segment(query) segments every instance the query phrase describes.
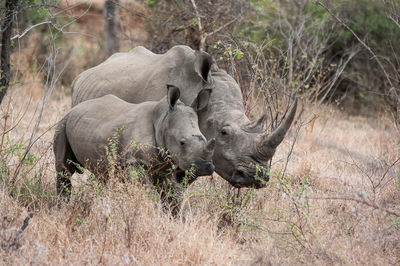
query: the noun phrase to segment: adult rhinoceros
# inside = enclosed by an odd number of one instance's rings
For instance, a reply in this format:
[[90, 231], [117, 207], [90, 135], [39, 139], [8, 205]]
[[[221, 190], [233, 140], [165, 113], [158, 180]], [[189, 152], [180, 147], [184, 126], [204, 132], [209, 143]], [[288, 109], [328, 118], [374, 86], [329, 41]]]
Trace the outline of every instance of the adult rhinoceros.
[[257, 188], [263, 187], [269, 178], [266, 171], [258, 172], [259, 166], [267, 167], [267, 163], [273, 156], [277, 147], [281, 143], [293, 120], [296, 112], [297, 101], [281, 125], [270, 134], [261, 130], [257, 122], [251, 122], [245, 114], [240, 88], [233, 78], [214, 64], [210, 55], [204, 52], [195, 51], [187, 46], [175, 46], [164, 54], [155, 54], [143, 47], [139, 46], [126, 53], [116, 53], [99, 65], [85, 71], [76, 77], [72, 86], [72, 106], [84, 101], [108, 94], [113, 94], [131, 103], [138, 103], [150, 100], [160, 100], [164, 94], [164, 87], [166, 83], [182, 88], [181, 98], [184, 103], [190, 104], [201, 89], [208, 88], [213, 89], [208, 107], [198, 113], [200, 130], [208, 138], [216, 137], [217, 141], [213, 159], [216, 172], [235, 187], [246, 187], [253, 186]]

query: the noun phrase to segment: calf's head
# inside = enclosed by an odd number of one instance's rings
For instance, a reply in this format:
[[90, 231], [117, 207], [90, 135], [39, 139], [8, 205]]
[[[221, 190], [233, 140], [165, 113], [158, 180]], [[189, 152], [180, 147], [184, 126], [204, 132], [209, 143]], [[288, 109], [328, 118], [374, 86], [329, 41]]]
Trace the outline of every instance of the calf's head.
[[[171, 85], [167, 85], [167, 95], [166, 99], [161, 100], [157, 106], [155, 114], [156, 118], [155, 128], [157, 145], [160, 147], [165, 147], [171, 155], [174, 162], [177, 166], [176, 176], [179, 183], [185, 175], [185, 171], [190, 170], [193, 177], [212, 174], [215, 168], [212, 159], [216, 140], [213, 138], [208, 141], [199, 130], [197, 112], [207, 106], [210, 96], [211, 90], [207, 89], [200, 91], [196, 98], [190, 106], [188, 106], [179, 101], [180, 91], [177, 87]], [[189, 182], [194, 181], [189, 178]]]

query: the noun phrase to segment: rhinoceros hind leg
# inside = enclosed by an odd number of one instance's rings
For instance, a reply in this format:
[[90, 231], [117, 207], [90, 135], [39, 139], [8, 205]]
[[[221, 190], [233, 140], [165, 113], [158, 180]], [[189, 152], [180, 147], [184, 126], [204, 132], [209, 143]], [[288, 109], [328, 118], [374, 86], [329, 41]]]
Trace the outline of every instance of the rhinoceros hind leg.
[[76, 172], [82, 173], [78, 166], [79, 163], [74, 154], [67, 138], [65, 129], [67, 118], [67, 116], [61, 120], [57, 126], [54, 138], [55, 167], [57, 172], [56, 183], [57, 194], [68, 199], [70, 195], [72, 187], [71, 182], [71, 176]]
[[72, 176], [75, 172], [82, 173], [82, 172], [77, 165], [79, 164], [75, 157], [75, 156], [70, 148], [69, 146], [64, 156], [64, 160], [56, 165], [57, 177], [56, 185], [57, 189], [57, 194], [63, 197], [68, 198], [70, 197], [72, 187], [71, 182], [71, 178]]

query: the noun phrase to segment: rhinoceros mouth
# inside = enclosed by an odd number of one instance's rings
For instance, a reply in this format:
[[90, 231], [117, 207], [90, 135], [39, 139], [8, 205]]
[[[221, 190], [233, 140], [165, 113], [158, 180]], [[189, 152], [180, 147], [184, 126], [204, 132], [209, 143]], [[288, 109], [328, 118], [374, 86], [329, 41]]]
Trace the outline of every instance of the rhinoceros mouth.
[[262, 188], [266, 186], [269, 179], [269, 177], [260, 178], [255, 175], [251, 174], [251, 175], [247, 174], [240, 170], [236, 170], [233, 174], [231, 179], [229, 182], [231, 185], [237, 188], [248, 187], [252, 187], [257, 189]]
[[176, 179], [177, 182], [180, 183], [184, 182], [186, 178], [186, 180], [189, 184], [193, 182], [199, 176], [205, 176], [210, 175], [214, 172], [215, 168], [214, 164], [210, 161], [201, 160], [191, 164], [194, 168], [189, 171], [185, 171], [178, 167], [178, 168], [175, 173]]
[[198, 175], [192, 174], [188, 174], [188, 172], [183, 170], [179, 168], [178, 168], [176, 172], [175, 173], [176, 181], [181, 184], [185, 183], [186, 184], [190, 184], [196, 180], [197, 176]]
[[176, 180], [178, 183], [182, 183], [184, 180], [186, 176], [185, 170], [184, 172], [182, 169], [178, 168], [175, 174], [176, 176]]
[[210, 175], [214, 172], [215, 168], [214, 164], [210, 161], [204, 160], [199, 160], [201, 161], [197, 161], [193, 164], [194, 166], [194, 175], [197, 176], [206, 176]]

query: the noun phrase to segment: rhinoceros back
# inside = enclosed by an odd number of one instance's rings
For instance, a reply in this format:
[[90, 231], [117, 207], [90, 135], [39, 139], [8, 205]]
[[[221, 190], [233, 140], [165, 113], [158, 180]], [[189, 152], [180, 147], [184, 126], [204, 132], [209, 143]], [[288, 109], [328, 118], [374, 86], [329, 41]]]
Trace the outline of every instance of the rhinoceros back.
[[190, 104], [193, 99], [202, 86], [201, 80], [194, 71], [193, 66], [193, 62], [195, 59], [195, 52], [190, 48], [186, 46], [176, 46], [164, 54], [159, 55], [155, 54], [143, 47], [139, 46], [126, 53], [117, 53], [108, 58], [105, 62], [83, 72], [76, 77], [72, 85], [72, 107], [84, 101], [100, 97], [109, 94], [113, 94], [126, 101], [132, 103], [140, 103], [146, 101], [155, 101], [159, 100], [166, 95], [166, 84], [171, 84], [181, 88], [182, 93], [181, 98], [184, 103]]
[[118, 144], [122, 147], [128, 147], [133, 139], [137, 143], [143, 143], [155, 146], [152, 119], [153, 110], [159, 102], [149, 102], [138, 104], [130, 104], [112, 95], [102, 97], [86, 101], [72, 108], [67, 115], [68, 119], [65, 126], [66, 130], [66, 134], [70, 145], [78, 161], [84, 163], [87, 159], [93, 165], [99, 160], [104, 158], [105, 147], [110, 143], [110, 139], [120, 130]]

